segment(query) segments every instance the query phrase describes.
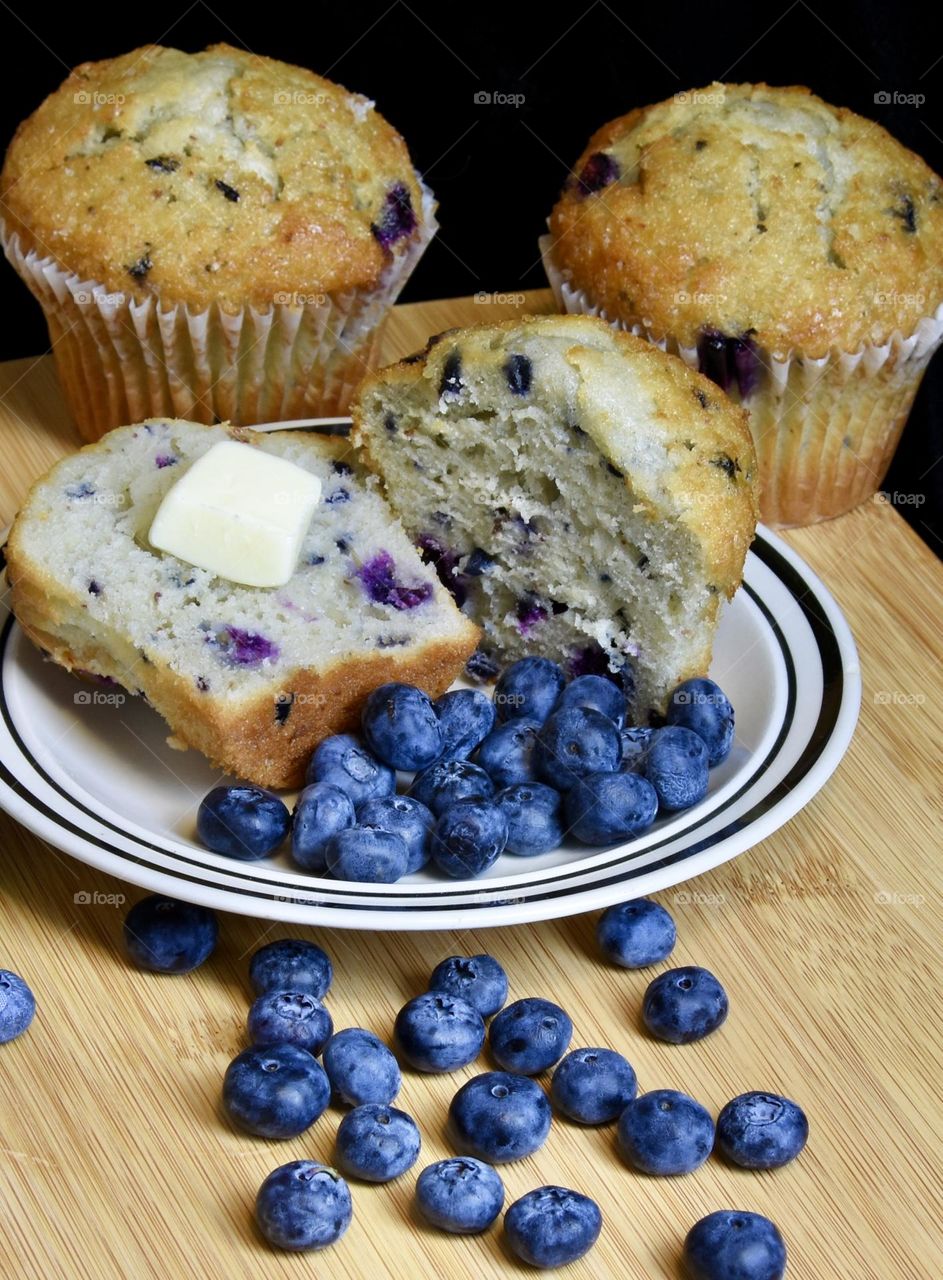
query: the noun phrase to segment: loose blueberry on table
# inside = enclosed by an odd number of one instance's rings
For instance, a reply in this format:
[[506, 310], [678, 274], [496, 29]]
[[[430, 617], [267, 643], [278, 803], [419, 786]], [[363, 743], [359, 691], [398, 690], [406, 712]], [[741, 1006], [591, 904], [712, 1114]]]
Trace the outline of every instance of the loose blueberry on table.
[[35, 1014], [35, 998], [27, 983], [17, 974], [8, 970], [0, 969], [0, 1043], [5, 1043], [23, 1034], [28, 1028]]
[[637, 1094], [637, 1074], [624, 1056], [608, 1048], [586, 1048], [572, 1051], [558, 1064], [552, 1077], [550, 1091], [551, 1100], [560, 1112], [569, 1118], [585, 1125], [600, 1125], [616, 1120]]
[[647, 967], [666, 959], [671, 953], [675, 945], [677, 934], [675, 922], [668, 911], [658, 903], [647, 899], [637, 899], [625, 903], [613, 905], [604, 912], [597, 923], [596, 936], [602, 952], [612, 963], [631, 969]]
[[430, 991], [443, 991], [462, 998], [475, 1008], [483, 1018], [489, 1018], [500, 1010], [506, 1002], [509, 984], [505, 971], [496, 959], [486, 953], [469, 957], [459, 956], [448, 957], [436, 966], [429, 980]]
[[255, 1046], [238, 1055], [229, 1065], [224, 1078], [223, 1099], [226, 1112], [237, 1126], [257, 1136], [273, 1139], [284, 1139], [296, 1136], [308, 1129], [327, 1107], [330, 1097], [330, 1086], [327, 1076], [312, 1054], [290, 1043]]
[[335, 1243], [346, 1231], [352, 1219], [352, 1202], [348, 1185], [335, 1169], [309, 1160], [297, 1160], [281, 1166], [268, 1175], [259, 1190], [256, 1201], [256, 1219], [262, 1233], [270, 1243], [278, 1248], [294, 1251], [318, 1250]]
[[320, 1001], [309, 992], [285, 990], [263, 993], [253, 1003], [248, 1013], [247, 1028], [251, 1043], [258, 1045], [281, 1043], [291, 1043], [317, 1056], [333, 1030], [331, 1015]]
[[187, 973], [204, 963], [214, 951], [218, 937], [218, 923], [215, 914], [208, 908], [159, 895], [149, 895], [132, 906], [125, 918], [123, 932], [125, 947], [130, 959], [140, 968], [163, 973]]
[[323, 1047], [322, 1060], [335, 1100], [353, 1106], [369, 1103], [388, 1105], [396, 1098], [401, 1086], [401, 1072], [394, 1054], [373, 1032], [360, 1028], [345, 1028], [332, 1036]]
[[524, 1158], [540, 1148], [550, 1132], [552, 1117], [550, 1104], [542, 1088], [529, 1077], [509, 1072], [495, 1071], [481, 1074], [466, 1082], [453, 1097], [449, 1111], [450, 1120], [461, 1150], [491, 1163], [504, 1163]]
[[330, 958], [322, 948], [304, 939], [286, 938], [276, 940], [258, 949], [251, 958], [249, 968], [250, 981], [256, 994], [287, 989], [308, 992], [320, 1000], [327, 994], [333, 980], [333, 967]]
[[773, 1222], [760, 1214], [735, 1210], [721, 1210], [707, 1215], [691, 1228], [684, 1242], [684, 1258], [690, 1280], [782, 1280], [786, 1270], [787, 1252], [782, 1236]]
[[565, 1053], [573, 1034], [573, 1024], [568, 1014], [553, 1002], [540, 998], [524, 998], [504, 1008], [489, 1025], [489, 1042], [492, 1055], [504, 1070], [525, 1075], [535, 1075], [555, 1064]]
[[284, 802], [276, 794], [260, 787], [248, 785], [217, 786], [205, 796], [199, 807], [197, 818], [198, 835], [205, 846], [214, 852], [246, 861], [258, 860], [277, 850], [288, 835], [292, 818]]
[[713, 1120], [705, 1108], [692, 1097], [673, 1090], [656, 1090], [638, 1096], [625, 1107], [618, 1121], [618, 1143], [623, 1155], [632, 1166], [647, 1174], [665, 1176], [685, 1174], [693, 1171], [705, 1162], [713, 1148], [715, 1130]]
[[685, 1044], [704, 1038], [723, 1024], [728, 1014], [729, 1002], [726, 993], [717, 978], [706, 969], [694, 965], [669, 970], [661, 974], [650, 983], [643, 999], [643, 1019], [647, 1028], [660, 1039], [677, 1044]]
[[491, 1165], [470, 1156], [459, 1156], [438, 1161], [422, 1170], [416, 1184], [416, 1202], [423, 1216], [434, 1226], [453, 1234], [476, 1234], [486, 1230], [497, 1218], [504, 1204], [505, 1190], [501, 1177]]
[[755, 1091], [737, 1096], [726, 1104], [718, 1116], [716, 1140], [718, 1149], [733, 1162], [746, 1168], [766, 1170], [778, 1168], [796, 1158], [805, 1146], [809, 1130], [807, 1117], [801, 1107], [790, 1099], [774, 1094]]
[[342, 1120], [337, 1132], [336, 1142], [338, 1166], [347, 1174], [370, 1182], [386, 1182], [397, 1178], [414, 1164], [419, 1154], [421, 1143], [419, 1130], [414, 1120], [405, 1112], [384, 1104], [366, 1103], [353, 1108]]
[[479, 1054], [484, 1041], [485, 1029], [482, 1016], [475, 1007], [463, 998], [441, 991], [429, 991], [409, 1001], [397, 1014], [394, 1029], [395, 1039], [402, 1055], [411, 1066], [425, 1072], [449, 1072], [471, 1063]]
[[602, 1227], [602, 1214], [597, 1204], [585, 1195], [560, 1186], [548, 1185], [532, 1190], [513, 1203], [505, 1213], [504, 1228], [508, 1243], [515, 1254], [534, 1267], [553, 1268], [566, 1265], [585, 1255], [597, 1241]]

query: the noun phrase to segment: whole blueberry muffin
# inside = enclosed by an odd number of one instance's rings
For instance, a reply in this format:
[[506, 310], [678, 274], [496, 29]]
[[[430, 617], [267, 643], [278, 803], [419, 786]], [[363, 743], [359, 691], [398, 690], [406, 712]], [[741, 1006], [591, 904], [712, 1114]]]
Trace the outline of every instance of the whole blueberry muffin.
[[383, 481], [389, 501], [418, 545], [465, 610], [482, 626], [484, 653], [500, 663], [534, 653], [562, 662], [572, 674], [619, 673], [639, 719], [664, 708], [667, 693], [682, 680], [707, 671], [721, 604], [737, 590], [756, 522], [755, 455], [745, 416], [712, 382], [648, 343], [591, 317], [548, 316], [448, 331], [430, 342], [425, 351], [368, 377], [353, 401], [354, 440]]
[[927, 165], [874, 122], [829, 105], [804, 88], [715, 84], [633, 112], [604, 126], [590, 139], [553, 211], [542, 248], [550, 280], [564, 309], [598, 314], [657, 343], [709, 375], [747, 409], [759, 459], [762, 516], [775, 525], [803, 524], [840, 514], [873, 494], [884, 476], [924, 370], [943, 335], [943, 186]]
[[195, 55], [155, 45], [80, 67], [17, 129], [0, 176], [1, 231], [6, 254], [44, 308], [69, 404], [85, 439], [95, 440], [110, 427], [156, 414], [246, 424], [340, 412], [375, 353], [381, 323], [435, 229], [434, 202], [413, 167], [405, 143], [368, 100], [301, 68], [219, 44]]
[[[425, 565], [352, 455], [347, 440], [294, 430], [262, 433], [159, 418], [116, 430], [59, 462], [34, 485], [13, 525], [6, 549], [13, 610], [24, 631], [53, 661], [84, 676], [114, 682], [143, 697], [168, 721], [173, 745], [194, 747], [231, 775], [267, 786], [298, 786], [314, 746], [322, 737], [357, 727], [363, 702], [374, 688], [390, 680], [416, 684], [435, 697], [447, 688], [476, 646], [479, 631], [456, 607], [432, 568]], [[319, 477], [322, 495], [309, 524], [293, 576], [283, 587], [267, 588], [240, 585], [154, 548], [147, 539], [152, 520], [166, 492], [208, 448], [232, 438], [289, 461]]]

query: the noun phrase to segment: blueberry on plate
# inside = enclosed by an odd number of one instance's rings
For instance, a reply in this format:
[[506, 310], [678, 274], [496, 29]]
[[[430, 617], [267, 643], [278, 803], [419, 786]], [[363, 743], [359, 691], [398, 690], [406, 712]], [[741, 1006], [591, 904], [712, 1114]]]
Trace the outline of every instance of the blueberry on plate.
[[352, 1201], [348, 1185], [335, 1169], [309, 1160], [297, 1160], [281, 1166], [268, 1175], [259, 1190], [256, 1201], [256, 1219], [262, 1233], [270, 1243], [279, 1248], [293, 1251], [318, 1250], [335, 1243], [346, 1231], [352, 1219]]
[[466, 1000], [442, 991], [429, 991], [410, 1000], [399, 1012], [395, 1020], [394, 1035], [402, 1056], [416, 1069], [428, 1072], [447, 1072], [469, 1064], [479, 1055], [484, 1040], [485, 1028], [481, 1014]]
[[661, 808], [674, 811], [686, 809], [701, 801], [707, 793], [709, 777], [708, 752], [703, 740], [694, 732], [680, 726], [670, 725], [654, 731], [638, 767], [654, 788]]
[[773, 1222], [760, 1214], [736, 1210], [721, 1210], [710, 1214], [698, 1221], [689, 1231], [684, 1244], [684, 1259], [691, 1280], [782, 1280], [786, 1270], [787, 1252], [782, 1236]]
[[257, 995], [274, 990], [306, 991], [320, 1000], [327, 994], [333, 979], [333, 968], [330, 958], [322, 948], [304, 939], [285, 938], [273, 941], [256, 950], [250, 960], [249, 975], [253, 989]]
[[391, 795], [366, 801], [357, 811], [357, 825], [386, 831], [400, 837], [406, 846], [407, 856], [406, 875], [420, 870], [428, 862], [430, 855], [431, 834], [435, 824], [435, 817], [426, 805], [411, 796]]
[[381, 883], [394, 883], [406, 873], [409, 860], [405, 843], [400, 836], [379, 828], [358, 825], [336, 833], [328, 842], [326, 853], [327, 868], [334, 878], [351, 881]]
[[588, 674], [576, 677], [563, 689], [554, 708], [555, 712], [571, 707], [592, 708], [604, 715], [621, 728], [627, 711], [626, 696], [615, 682], [597, 674]]
[[291, 816], [287, 807], [277, 795], [261, 787], [240, 784], [213, 788], [201, 801], [197, 816], [197, 833], [203, 844], [213, 852], [246, 861], [261, 859], [278, 849], [288, 834], [291, 824]]
[[418, 1157], [421, 1144], [420, 1132], [413, 1118], [405, 1112], [384, 1104], [366, 1103], [352, 1109], [341, 1121], [336, 1138], [338, 1164], [345, 1173], [372, 1182], [387, 1182], [399, 1176], [412, 1166]]
[[421, 802], [438, 818], [451, 805], [461, 800], [490, 800], [494, 794], [494, 784], [486, 771], [480, 766], [465, 759], [455, 760], [444, 759], [434, 763], [417, 775], [410, 789], [410, 796]]
[[525, 657], [514, 662], [505, 669], [496, 683], [494, 701], [498, 719], [503, 722], [516, 718], [525, 717], [543, 723], [551, 713], [566, 682], [565, 674], [557, 663], [542, 657]]
[[536, 752], [537, 736], [541, 726], [538, 720], [531, 718], [518, 718], [496, 727], [482, 742], [477, 752], [477, 761], [487, 772], [497, 787], [504, 788], [517, 783], [537, 780]]
[[653, 731], [650, 727], [622, 727], [620, 734], [622, 749], [622, 755], [621, 768], [626, 769], [635, 769], [641, 761], [650, 742]]
[[401, 1084], [400, 1068], [392, 1051], [373, 1032], [360, 1028], [345, 1028], [332, 1036], [322, 1048], [322, 1062], [331, 1085], [333, 1095], [338, 1101], [355, 1106], [367, 1103], [389, 1105], [398, 1094]]
[[616, 1120], [630, 1101], [637, 1095], [637, 1080], [635, 1071], [624, 1056], [608, 1048], [586, 1048], [575, 1050], [566, 1055], [554, 1070], [550, 1090], [551, 1100], [559, 1111], [571, 1119], [586, 1125], [600, 1125]]
[[123, 932], [125, 946], [130, 959], [140, 968], [163, 973], [186, 973], [196, 968], [207, 960], [215, 948], [218, 936], [218, 923], [215, 913], [208, 908], [155, 894], [145, 897], [132, 906], [125, 917]]
[[35, 999], [27, 983], [16, 973], [6, 970], [0, 970], [0, 1043], [5, 1043], [21, 1035], [29, 1026], [35, 1014]]
[[658, 799], [654, 788], [647, 779], [631, 771], [593, 773], [577, 781], [565, 795], [565, 811], [569, 829], [580, 842], [596, 846], [612, 844], [640, 835], [652, 825], [657, 812]]
[[767, 1170], [781, 1167], [797, 1157], [806, 1144], [809, 1128], [807, 1117], [798, 1104], [782, 1096], [765, 1092], [751, 1091], [734, 1098], [724, 1106], [718, 1117], [716, 1139], [718, 1148], [733, 1162], [745, 1168]]
[[668, 957], [675, 946], [677, 933], [675, 923], [669, 912], [662, 905], [647, 899], [637, 899], [627, 902], [613, 905], [604, 912], [597, 923], [596, 936], [602, 952], [613, 963], [626, 968], [641, 968], [656, 964]]
[[541, 779], [561, 791], [566, 791], [580, 779], [594, 773], [615, 772], [621, 761], [621, 741], [618, 728], [610, 719], [592, 708], [570, 707], [552, 714], [538, 734], [536, 754], [537, 767]]
[[248, 1035], [253, 1044], [291, 1043], [317, 1056], [334, 1029], [331, 1016], [320, 1000], [308, 992], [286, 990], [267, 992], [257, 997], [250, 1008], [247, 1021]]
[[533, 1267], [552, 1268], [566, 1265], [585, 1255], [598, 1239], [602, 1226], [602, 1214], [596, 1202], [581, 1193], [556, 1185], [544, 1185], [528, 1192], [509, 1207], [504, 1217], [504, 1229], [508, 1243], [515, 1254]]
[[475, 1234], [490, 1228], [504, 1205], [505, 1189], [501, 1177], [491, 1165], [470, 1156], [459, 1156], [441, 1160], [422, 1169], [416, 1184], [416, 1202], [425, 1219], [438, 1228], [456, 1234]]
[[496, 714], [494, 703], [480, 690], [459, 689], [446, 692], [433, 703], [438, 718], [442, 735], [442, 757], [449, 759], [463, 759], [468, 757], [495, 726]]
[[312, 1054], [290, 1043], [254, 1046], [240, 1054], [229, 1065], [224, 1076], [223, 1099], [226, 1112], [237, 1126], [257, 1136], [272, 1139], [286, 1139], [304, 1132], [326, 1109], [330, 1096], [330, 1086], [327, 1076]]
[[437, 965], [429, 979], [429, 989], [448, 992], [465, 1000], [477, 1010], [484, 1019], [490, 1017], [505, 1005], [508, 992], [508, 980], [505, 971], [497, 960], [485, 953], [469, 957], [459, 956], [448, 957]]
[[432, 857], [437, 867], [446, 874], [455, 878], [475, 878], [491, 867], [505, 848], [507, 840], [507, 821], [502, 811], [492, 802], [465, 800], [453, 804], [442, 813], [434, 830], [432, 838]]
[[355, 807], [348, 794], [332, 784], [322, 782], [306, 786], [300, 793], [293, 812], [291, 835], [291, 852], [294, 862], [309, 872], [321, 873], [326, 870], [326, 847], [331, 835], [355, 825]]
[[712, 1117], [702, 1105], [688, 1095], [672, 1090], [656, 1090], [638, 1096], [625, 1107], [618, 1122], [618, 1142], [623, 1155], [630, 1164], [644, 1173], [662, 1176], [678, 1175], [692, 1172], [706, 1161], [713, 1146], [715, 1129]]
[[542, 1088], [529, 1077], [507, 1072], [495, 1071], [480, 1074], [467, 1081], [455, 1094], [450, 1105], [449, 1116], [461, 1149], [483, 1160], [493, 1163], [504, 1163], [524, 1158], [539, 1149], [545, 1142], [551, 1128], [552, 1114], [550, 1104]]
[[395, 793], [396, 778], [394, 770], [370, 753], [353, 734], [338, 734], [326, 738], [316, 747], [306, 771], [306, 784], [324, 783], [343, 791], [350, 799], [355, 808], [370, 799]]
[[686, 966], [665, 971], [651, 981], [643, 998], [643, 1020], [647, 1028], [660, 1039], [677, 1044], [689, 1043], [703, 1038], [721, 1026], [728, 1014], [729, 1004], [725, 990], [715, 976], [706, 969], [695, 966]]
[[540, 998], [524, 998], [505, 1007], [490, 1024], [489, 1041], [492, 1054], [500, 1066], [507, 1071], [527, 1075], [535, 1075], [555, 1064], [565, 1053], [573, 1034], [573, 1024], [567, 1013], [553, 1002]]
[[380, 686], [368, 696], [362, 711], [362, 727], [367, 746], [391, 768], [412, 771], [422, 770], [441, 756], [443, 745], [443, 734], [434, 706], [426, 694], [414, 686], [393, 682]]
[[495, 798], [496, 805], [503, 811], [508, 823], [508, 836], [506, 852], [523, 857], [537, 856], [557, 848], [564, 836], [562, 820], [563, 807], [561, 794], [553, 788], [538, 782], [516, 783], [500, 791]]
[[692, 678], [678, 685], [670, 697], [666, 714], [668, 724], [684, 727], [698, 734], [704, 742], [708, 752], [708, 762], [710, 767], [720, 764], [729, 756], [735, 736], [735, 721], [734, 710], [727, 697], [716, 683], [706, 678]]

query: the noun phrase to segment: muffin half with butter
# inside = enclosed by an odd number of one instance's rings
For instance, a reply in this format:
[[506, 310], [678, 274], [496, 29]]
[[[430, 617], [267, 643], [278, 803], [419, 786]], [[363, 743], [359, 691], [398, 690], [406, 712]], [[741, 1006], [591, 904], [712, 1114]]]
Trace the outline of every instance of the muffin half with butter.
[[927, 165], [874, 122], [826, 103], [802, 87], [715, 84], [630, 113], [602, 127], [589, 142], [550, 217], [550, 234], [542, 243], [545, 265], [559, 301], [567, 311], [596, 313], [676, 353], [708, 375], [748, 410], [758, 454], [762, 516], [770, 523], [794, 526], [837, 515], [873, 494], [885, 474], [924, 370], [943, 335], [943, 185]]
[[0, 176], [0, 229], [6, 255], [44, 308], [66, 396], [83, 437], [92, 441], [120, 423], [161, 415], [247, 424], [342, 412], [355, 385], [374, 360], [381, 323], [435, 230], [434, 201], [415, 170], [403, 140], [366, 99], [303, 69], [219, 44], [195, 55], [154, 45], [108, 60], [80, 65], [17, 130]]

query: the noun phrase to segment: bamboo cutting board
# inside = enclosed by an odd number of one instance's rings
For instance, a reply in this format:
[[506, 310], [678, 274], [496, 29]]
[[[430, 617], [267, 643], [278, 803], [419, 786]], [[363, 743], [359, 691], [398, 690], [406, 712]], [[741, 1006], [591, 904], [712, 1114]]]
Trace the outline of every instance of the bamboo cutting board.
[[[632, 1172], [615, 1153], [613, 1127], [589, 1131], [557, 1118], [547, 1145], [529, 1159], [502, 1168], [508, 1202], [541, 1183], [562, 1183], [597, 1198], [606, 1220], [599, 1243], [567, 1276], [651, 1280], [677, 1276], [683, 1235], [699, 1216], [725, 1206], [771, 1215], [788, 1241], [791, 1280], [929, 1280], [940, 1274], [941, 1049], [940, 918], [941, 565], [889, 506], [876, 501], [837, 521], [786, 535], [836, 595], [856, 635], [865, 680], [861, 719], [849, 753], [822, 793], [784, 829], [732, 863], [660, 896], [679, 924], [673, 964], [701, 963], [721, 977], [731, 998], [726, 1026], [702, 1044], [679, 1047], [654, 1042], [639, 1029], [640, 998], [652, 974], [607, 968], [594, 947], [594, 916], [476, 933], [399, 935], [290, 930], [325, 945], [337, 969], [329, 1004], [336, 1026], [363, 1025], [388, 1038], [396, 1012], [446, 954], [491, 950], [510, 973], [511, 998], [544, 994], [566, 1007], [576, 1023], [574, 1045], [608, 1045], [627, 1054], [644, 1089], [673, 1086], [693, 1094], [715, 1113], [731, 1096], [754, 1087], [782, 1092], [799, 1100], [810, 1116], [811, 1141], [798, 1162], [775, 1173], [752, 1174], [712, 1159], [690, 1177], [654, 1180]], [[344, 1238], [327, 1253], [297, 1257], [275, 1253], [259, 1238], [250, 1212], [257, 1187], [274, 1166], [303, 1156], [329, 1162], [340, 1111], [332, 1108], [301, 1138], [277, 1144], [235, 1134], [219, 1110], [226, 1063], [244, 1046], [248, 957], [257, 946], [290, 931], [242, 917], [223, 916], [219, 951], [203, 969], [183, 978], [138, 973], [121, 956], [121, 917], [140, 892], [65, 857], [0, 814], [0, 965], [21, 972], [37, 994], [38, 1014], [28, 1034], [0, 1049], [0, 1270], [4, 1277], [269, 1277], [500, 1277], [533, 1275], [507, 1251], [497, 1226], [481, 1238], [451, 1238], [422, 1225], [411, 1202], [420, 1167], [451, 1152], [443, 1129], [450, 1097], [476, 1068], [433, 1078], [407, 1072], [397, 1104], [416, 1116], [424, 1143], [418, 1166], [387, 1187], [353, 1183], [354, 1222]], [[76, 443], [49, 357], [0, 365], [0, 417], [4, 445], [0, 516], [7, 523], [31, 479]], [[552, 307], [548, 292], [502, 303], [465, 299], [398, 307], [388, 327], [385, 355], [403, 355], [446, 327]]]

